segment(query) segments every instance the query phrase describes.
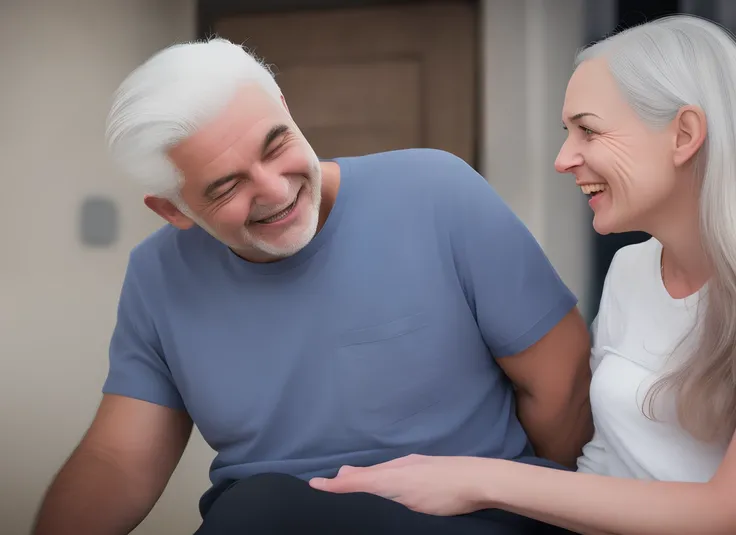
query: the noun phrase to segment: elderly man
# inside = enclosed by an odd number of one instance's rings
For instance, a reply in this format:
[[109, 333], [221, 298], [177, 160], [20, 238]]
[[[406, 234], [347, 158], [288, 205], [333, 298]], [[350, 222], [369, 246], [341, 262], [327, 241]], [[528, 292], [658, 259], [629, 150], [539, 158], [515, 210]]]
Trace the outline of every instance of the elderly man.
[[269, 70], [238, 45], [218, 39], [170, 47], [149, 59], [124, 81], [115, 97], [108, 124], [108, 140], [115, 162], [146, 187], [145, 204], [168, 223], [132, 250], [120, 298], [103, 398], [92, 426], [49, 488], [37, 520], [36, 535], [127, 534], [145, 517], [163, 491], [184, 450], [194, 422], [217, 455], [211, 467], [212, 486], [199, 503], [203, 521], [197, 535], [256, 533], [530, 533], [552, 528], [526, 518], [496, 512], [444, 518], [420, 514], [373, 495], [328, 493], [309, 487], [310, 478], [332, 476], [343, 466], [365, 466], [412, 454], [483, 456], [571, 466], [591, 433], [589, 406], [589, 338], [572, 294], [561, 281], [533, 237], [480, 175], [458, 158], [439, 150], [408, 150], [320, 161], [290, 116], [284, 97]]

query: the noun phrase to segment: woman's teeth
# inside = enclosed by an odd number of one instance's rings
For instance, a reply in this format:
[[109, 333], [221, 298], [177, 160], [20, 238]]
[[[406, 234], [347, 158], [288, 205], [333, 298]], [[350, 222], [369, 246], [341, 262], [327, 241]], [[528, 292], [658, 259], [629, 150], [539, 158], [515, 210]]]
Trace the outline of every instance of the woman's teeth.
[[596, 193], [605, 191], [607, 188], [607, 184], [585, 184], [580, 186], [582, 191], [586, 195], [590, 195]]

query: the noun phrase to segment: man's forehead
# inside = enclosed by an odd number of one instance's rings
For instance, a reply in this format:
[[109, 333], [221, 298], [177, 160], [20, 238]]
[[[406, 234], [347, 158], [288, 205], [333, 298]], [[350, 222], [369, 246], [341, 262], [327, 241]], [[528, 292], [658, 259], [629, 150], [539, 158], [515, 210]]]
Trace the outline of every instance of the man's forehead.
[[253, 146], [253, 150], [260, 150], [262, 139], [275, 124], [283, 123], [286, 114], [282, 106], [258, 86], [244, 86], [217, 116], [189, 137], [178, 144], [169, 151], [171, 157], [182, 163], [189, 165], [202, 165], [201, 159], [212, 159], [213, 154], [221, 153], [236, 144], [245, 142]]
[[240, 88], [225, 108], [223, 115], [243, 120], [252, 119], [257, 119], [263, 116], [275, 113], [281, 115], [285, 111], [281, 103], [272, 97], [266, 90], [256, 83], [249, 83]]

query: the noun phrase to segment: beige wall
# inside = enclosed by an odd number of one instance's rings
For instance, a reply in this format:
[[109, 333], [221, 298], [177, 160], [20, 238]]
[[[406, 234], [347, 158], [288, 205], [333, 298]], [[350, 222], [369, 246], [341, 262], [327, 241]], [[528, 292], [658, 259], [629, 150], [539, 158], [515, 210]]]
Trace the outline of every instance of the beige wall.
[[[194, 37], [195, 0], [6, 0], [0, 4], [0, 178], [3, 186], [0, 198], [0, 380], [0, 490], [0, 534], [25, 535], [46, 484], [76, 444], [93, 415], [107, 367], [106, 354], [121, 280], [130, 248], [161, 223], [142, 206], [139, 192], [115, 173], [105, 157], [101, 131], [110, 93], [129, 70], [161, 46]], [[581, 0], [556, 0], [554, 13], [543, 0], [485, 0], [482, 21], [484, 37], [482, 45], [489, 70], [484, 80], [485, 102], [483, 153], [485, 174], [533, 230], [570, 286], [585, 300], [587, 244], [586, 207], [569, 179], [556, 177], [551, 163], [562, 140], [558, 117], [564, 85], [578, 40]], [[197, 499], [208, 484], [207, 471], [213, 454], [197, 433], [164, 496], [135, 535], [180, 535], [193, 532], [198, 524]], [[110, 195], [120, 207], [121, 237], [113, 248], [93, 251], [82, 248], [77, 237], [77, 208], [86, 194]]]
[[565, 138], [561, 125], [561, 112], [567, 80], [571, 74], [574, 56], [584, 39], [584, 0], [483, 0], [481, 16], [483, 32], [481, 45], [485, 68], [483, 76], [483, 102], [481, 171], [527, 225], [545, 250], [565, 281], [579, 298], [583, 309], [587, 307], [590, 287], [591, 223], [589, 206], [570, 176], [557, 174], [553, 166], [555, 158]]
[[[192, 39], [195, 29], [195, 0], [5, 0], [0, 3], [0, 127], [0, 244], [0, 369], [0, 495], [0, 534], [26, 535], [34, 512], [50, 477], [74, 447], [94, 414], [107, 366], [107, 347], [129, 249], [161, 223], [143, 206], [139, 192], [117, 176], [105, 157], [102, 133], [110, 95], [125, 74], [154, 51], [174, 41]], [[169, 488], [149, 519], [135, 533], [142, 535], [190, 534], [198, 519], [196, 500], [207, 485], [207, 466], [213, 455], [197, 434]], [[89, 193], [113, 197], [120, 208], [121, 240], [111, 249], [85, 250], [77, 236], [77, 212], [81, 199]]]

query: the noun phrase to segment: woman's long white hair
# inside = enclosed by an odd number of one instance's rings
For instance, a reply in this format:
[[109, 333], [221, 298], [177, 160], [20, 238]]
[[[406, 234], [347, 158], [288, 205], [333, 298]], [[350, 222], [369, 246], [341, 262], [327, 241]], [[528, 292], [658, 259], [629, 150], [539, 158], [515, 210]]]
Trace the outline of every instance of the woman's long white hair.
[[714, 23], [693, 16], [675, 15], [631, 28], [584, 49], [577, 57], [576, 64], [595, 57], [604, 57], [624, 96], [643, 121], [654, 127], [663, 127], [673, 120], [682, 105], [697, 105], [703, 110], [707, 119], [707, 138], [697, 157], [698, 179], [702, 180], [700, 195], [700, 223], [702, 244], [712, 269], [704, 304], [698, 311], [698, 323], [690, 334], [694, 336], [693, 353], [672, 373], [659, 380], [648, 393], [649, 407], [653, 408], [653, 398], [666, 387], [674, 388], [679, 423], [696, 438], [711, 441], [731, 438], [736, 428], [736, 44], [729, 33]]

